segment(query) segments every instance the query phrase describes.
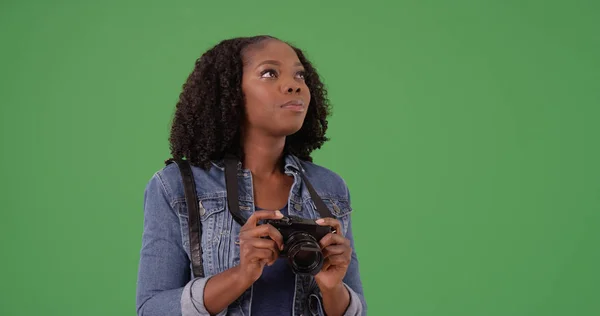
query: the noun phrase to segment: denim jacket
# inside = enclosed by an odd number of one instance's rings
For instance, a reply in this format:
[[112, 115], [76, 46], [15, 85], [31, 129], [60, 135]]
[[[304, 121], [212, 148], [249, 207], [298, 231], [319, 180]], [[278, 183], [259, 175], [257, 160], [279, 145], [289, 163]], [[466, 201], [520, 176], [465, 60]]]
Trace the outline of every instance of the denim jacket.
[[[146, 316], [195, 315], [209, 315], [203, 303], [204, 286], [211, 277], [240, 264], [240, 248], [236, 243], [241, 227], [230, 214], [227, 202], [223, 161], [215, 161], [212, 168], [205, 170], [192, 166], [198, 199], [202, 229], [202, 254], [205, 278], [194, 278], [191, 271], [190, 250], [188, 231], [188, 215], [182, 180], [178, 166], [173, 163], [156, 172], [148, 183], [144, 195], [144, 218], [136, 297], [137, 314]], [[350, 304], [344, 315], [366, 315], [367, 308], [359, 272], [359, 265], [352, 236], [347, 234], [351, 225], [350, 214], [352, 210], [348, 188], [342, 178], [328, 169], [306, 161], [301, 161], [299, 166], [291, 156], [285, 156], [285, 173], [295, 178], [288, 199], [289, 214], [314, 219], [319, 215], [299, 172], [303, 169], [311, 184], [335, 217], [341, 222], [344, 235], [350, 240], [353, 251], [350, 264], [343, 281], [350, 294]], [[320, 292], [313, 277], [296, 275], [292, 315], [325, 315]], [[247, 219], [254, 211], [252, 177], [250, 171], [242, 168], [238, 163], [239, 204], [242, 215]], [[249, 315], [254, 287], [250, 287], [237, 299], [216, 315]]]

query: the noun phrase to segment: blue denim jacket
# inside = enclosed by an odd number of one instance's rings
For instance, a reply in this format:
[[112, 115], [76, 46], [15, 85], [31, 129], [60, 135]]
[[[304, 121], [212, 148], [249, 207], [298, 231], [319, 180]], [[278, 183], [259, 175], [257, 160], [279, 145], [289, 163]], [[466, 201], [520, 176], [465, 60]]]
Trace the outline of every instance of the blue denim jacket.
[[[216, 161], [208, 171], [192, 166], [196, 187], [203, 233], [201, 238], [205, 278], [194, 278], [191, 269], [187, 210], [182, 179], [176, 163], [171, 164], [158, 171], [148, 182], [144, 195], [144, 220], [136, 296], [137, 314], [146, 316], [193, 315], [209, 315], [204, 305], [203, 298], [204, 287], [211, 276], [218, 274], [240, 263], [240, 248], [235, 242], [241, 227], [232, 217], [228, 210], [223, 161]], [[336, 218], [341, 222], [344, 235], [350, 239], [354, 250], [354, 242], [351, 236], [346, 236], [351, 223], [350, 219], [351, 207], [349, 191], [343, 179], [332, 171], [309, 162], [301, 161], [300, 167], [291, 156], [285, 156], [285, 173], [295, 178], [288, 201], [290, 215], [316, 219], [318, 213], [307, 189], [303, 184], [299, 173], [302, 167], [310, 182]], [[297, 276], [295, 280], [295, 291], [292, 315], [325, 315], [322, 305], [322, 298], [313, 276]], [[353, 250], [351, 263], [343, 281], [350, 294], [350, 304], [345, 315], [366, 315], [367, 306], [364, 297], [357, 256]], [[252, 177], [250, 171], [244, 169], [238, 164], [239, 201], [242, 214], [247, 219], [254, 210]], [[251, 287], [217, 315], [250, 315], [253, 288]]]

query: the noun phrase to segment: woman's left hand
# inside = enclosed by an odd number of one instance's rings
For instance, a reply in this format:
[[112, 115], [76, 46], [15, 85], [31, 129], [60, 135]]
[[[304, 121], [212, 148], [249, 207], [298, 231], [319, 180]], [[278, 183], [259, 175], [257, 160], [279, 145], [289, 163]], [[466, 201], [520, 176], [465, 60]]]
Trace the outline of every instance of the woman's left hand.
[[323, 252], [324, 260], [324, 264], [320, 272], [315, 275], [315, 280], [321, 291], [333, 290], [338, 286], [342, 284], [346, 272], [351, 260], [352, 249], [350, 245], [350, 240], [345, 238], [342, 231], [341, 224], [337, 219], [329, 218], [323, 218], [316, 221], [320, 226], [330, 226], [334, 228], [335, 233], [330, 233], [323, 237], [319, 242]]

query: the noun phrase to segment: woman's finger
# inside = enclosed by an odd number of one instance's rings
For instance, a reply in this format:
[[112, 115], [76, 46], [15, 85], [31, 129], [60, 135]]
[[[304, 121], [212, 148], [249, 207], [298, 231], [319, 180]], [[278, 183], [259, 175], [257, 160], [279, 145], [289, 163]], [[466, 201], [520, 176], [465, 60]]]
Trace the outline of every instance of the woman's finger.
[[350, 257], [345, 254], [336, 254], [338, 255], [333, 255], [328, 257], [328, 262], [330, 266], [345, 266], [349, 265], [350, 261]]
[[349, 240], [340, 235], [331, 233], [323, 237], [319, 242], [320, 246], [323, 248], [336, 244], [343, 245], [349, 245]]
[[343, 235], [340, 221], [336, 219], [327, 217], [328, 218], [322, 218], [315, 221], [318, 225], [323, 226], [329, 226], [333, 228], [336, 234]]
[[283, 214], [279, 211], [278, 210], [274, 211], [260, 210], [262, 211], [256, 211], [251, 215], [243, 226], [242, 225], [241, 231], [251, 229], [257, 226], [257, 224], [260, 220], [273, 219], [279, 219], [283, 218]]
[[323, 249], [323, 258], [327, 258], [334, 255], [344, 254], [350, 250], [351, 251], [348, 246], [342, 245], [331, 245]]
[[280, 232], [276, 228], [269, 224], [264, 224], [253, 228], [245, 230], [240, 232], [239, 236], [240, 242], [245, 239], [250, 239], [264, 237], [268, 237], [275, 242], [279, 250], [283, 250], [283, 238]]

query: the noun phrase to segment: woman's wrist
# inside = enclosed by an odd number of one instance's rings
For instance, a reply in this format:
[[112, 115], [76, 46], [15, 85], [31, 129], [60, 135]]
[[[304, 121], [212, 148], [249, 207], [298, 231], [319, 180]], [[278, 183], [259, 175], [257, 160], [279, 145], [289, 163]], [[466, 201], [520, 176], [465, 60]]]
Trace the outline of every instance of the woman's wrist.
[[350, 303], [350, 294], [348, 290], [344, 284], [341, 282], [330, 288], [320, 288], [321, 294], [323, 301], [323, 307], [327, 315], [343, 315], [347, 309]]
[[243, 268], [239, 265], [232, 268], [235, 281], [235, 283], [246, 289], [250, 287], [256, 281], [249, 277], [249, 275], [242, 269]]
[[319, 286], [319, 288], [321, 292], [322, 295], [330, 295], [342, 293], [343, 291], [347, 291], [345, 285], [341, 282], [332, 287]]

